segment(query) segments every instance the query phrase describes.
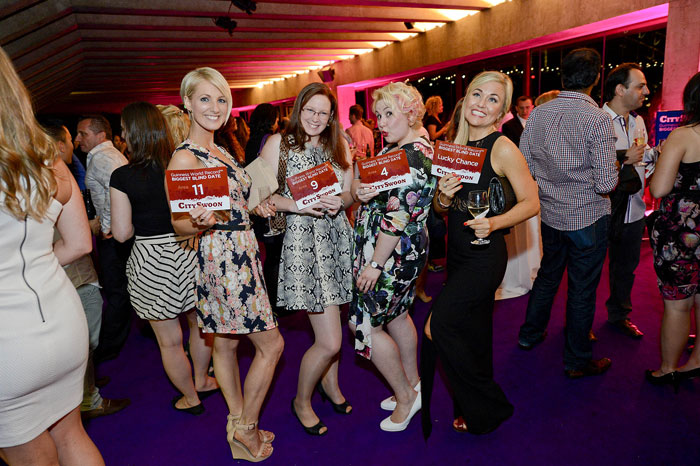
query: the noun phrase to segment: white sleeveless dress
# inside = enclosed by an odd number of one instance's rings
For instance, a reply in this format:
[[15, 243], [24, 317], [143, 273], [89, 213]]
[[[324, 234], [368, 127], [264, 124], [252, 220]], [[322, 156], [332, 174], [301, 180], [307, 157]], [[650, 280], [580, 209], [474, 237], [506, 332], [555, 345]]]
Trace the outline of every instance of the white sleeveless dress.
[[85, 315], [76, 291], [55, 257], [52, 244], [54, 225], [63, 207], [58, 201], [53, 200], [42, 223], [29, 218], [25, 221], [19, 221], [5, 210], [0, 199], [0, 447], [9, 447], [25, 443], [33, 439], [80, 404], [83, 393], [83, 384], [88, 352], [88, 332]]

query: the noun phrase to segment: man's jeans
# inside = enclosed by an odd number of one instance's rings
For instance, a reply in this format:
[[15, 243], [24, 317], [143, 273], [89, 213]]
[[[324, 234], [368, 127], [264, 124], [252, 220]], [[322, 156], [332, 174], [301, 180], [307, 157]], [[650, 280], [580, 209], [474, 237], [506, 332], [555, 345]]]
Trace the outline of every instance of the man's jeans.
[[568, 268], [568, 291], [567, 295], [564, 362], [565, 370], [578, 370], [585, 366], [592, 358], [592, 346], [588, 336], [592, 326], [595, 310], [597, 289], [600, 279], [608, 242], [608, 231], [610, 216], [606, 215], [588, 227], [573, 231], [560, 231], [541, 223], [541, 230], [543, 246], [543, 257], [528, 303], [525, 322], [520, 329], [519, 340], [525, 343], [532, 343], [541, 338], [548, 324], [554, 299], [562, 279], [564, 270]]
[[95, 374], [93, 358], [93, 353], [98, 344], [102, 318], [103, 300], [99, 288], [91, 284], [85, 284], [76, 289], [78, 293], [87, 319], [89, 334], [89, 354], [88, 363], [84, 380], [84, 386], [83, 401], [80, 406], [81, 410], [90, 410], [100, 407], [102, 403], [102, 399], [98, 390], [95, 386]]

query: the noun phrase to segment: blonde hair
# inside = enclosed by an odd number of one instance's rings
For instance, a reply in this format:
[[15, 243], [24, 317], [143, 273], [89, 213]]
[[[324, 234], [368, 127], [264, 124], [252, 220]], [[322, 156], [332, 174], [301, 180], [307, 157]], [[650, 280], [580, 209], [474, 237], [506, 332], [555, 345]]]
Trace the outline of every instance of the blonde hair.
[[52, 166], [58, 152], [55, 142], [36, 122], [29, 93], [16, 72], [8, 55], [0, 47], [0, 206], [19, 220], [29, 216], [39, 220], [43, 218], [57, 189], [57, 185]]
[[[511, 79], [503, 73], [496, 71], [485, 71], [477, 75], [470, 83], [465, 94], [467, 100], [475, 89], [489, 82], [495, 82], [499, 83], [503, 86], [505, 93], [503, 99], [501, 112], [494, 123], [495, 127], [510, 108], [512, 99], [513, 89], [513, 85]], [[466, 145], [469, 140], [469, 125], [466, 119], [466, 113], [468, 110], [468, 105], [463, 105], [457, 131], [454, 142], [458, 144]]]
[[422, 120], [425, 110], [421, 95], [415, 87], [401, 82], [391, 83], [373, 91], [372, 96], [373, 100], [372, 109], [376, 114], [376, 108], [379, 103], [383, 103], [393, 110], [401, 113], [406, 116], [412, 129], [419, 129], [422, 125]]
[[[225, 123], [227, 122], [231, 114], [232, 104], [232, 95], [228, 83], [222, 74], [218, 71], [209, 67], [202, 67], [191, 71], [185, 75], [181, 83], [180, 94], [184, 104], [184, 97], [191, 98], [197, 85], [204, 81], [206, 81], [213, 85], [227, 99], [227, 113]], [[191, 109], [186, 110], [191, 111]]]
[[190, 128], [190, 121], [188, 115], [174, 105], [155, 105], [165, 118], [171, 137], [175, 146], [176, 147], [186, 139]]
[[440, 96], [431, 96], [426, 100], [425, 105], [426, 113], [430, 115], [437, 115], [439, 112], [439, 108], [442, 103], [442, 100]]
[[537, 97], [534, 103], [536, 105], [534, 106], [539, 106], [545, 103], [554, 99], [559, 95], [560, 91], [558, 90], [551, 90], [549, 91], [544, 93]]

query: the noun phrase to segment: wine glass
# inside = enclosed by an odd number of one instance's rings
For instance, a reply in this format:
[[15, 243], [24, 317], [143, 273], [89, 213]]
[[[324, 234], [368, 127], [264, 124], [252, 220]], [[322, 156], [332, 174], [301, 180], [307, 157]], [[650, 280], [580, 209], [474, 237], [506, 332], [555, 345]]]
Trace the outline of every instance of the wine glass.
[[[258, 190], [259, 199], [261, 204], [264, 202], [271, 202], [270, 198], [271, 192], [269, 186], [265, 186], [263, 187], [259, 187]], [[284, 231], [273, 228], [271, 221], [271, 217], [267, 217], [268, 225], [268, 230], [264, 234], [265, 237], [270, 237], [278, 235]]]
[[[476, 219], [485, 217], [489, 210], [489, 205], [488, 192], [485, 190], [477, 190], [468, 192], [467, 204], [467, 208], [471, 215]], [[474, 245], [482, 245], [489, 244], [490, 240], [482, 238], [478, 238], [470, 242]]]

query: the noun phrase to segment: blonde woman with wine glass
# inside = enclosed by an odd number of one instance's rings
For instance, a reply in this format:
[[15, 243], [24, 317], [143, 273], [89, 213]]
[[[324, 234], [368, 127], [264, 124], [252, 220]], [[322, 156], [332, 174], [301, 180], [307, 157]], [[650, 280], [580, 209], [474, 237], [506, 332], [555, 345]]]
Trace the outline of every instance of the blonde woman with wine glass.
[[[493, 70], [478, 74], [468, 87], [462, 107], [455, 143], [485, 149], [485, 156], [479, 180], [475, 183], [462, 183], [453, 174], [440, 178], [433, 205], [438, 213], [448, 213], [447, 281], [441, 293], [436, 299], [426, 326], [421, 353], [421, 370], [424, 428], [430, 429], [429, 405], [436, 357], [440, 358], [454, 395], [455, 419], [452, 427], [460, 432], [483, 433], [490, 432], [512, 415], [513, 408], [493, 377], [492, 350], [492, 317], [495, 293], [505, 274], [507, 256], [504, 235], [508, 228], [533, 216], [540, 210], [537, 188], [523, 156], [513, 143], [495, 129], [510, 107], [512, 95], [512, 81], [504, 74]], [[505, 176], [513, 187], [518, 202], [510, 210], [500, 215], [490, 212], [475, 219], [469, 212], [468, 193], [474, 191], [486, 191], [493, 176]], [[488, 239], [487, 244], [476, 244], [478, 239]]]

